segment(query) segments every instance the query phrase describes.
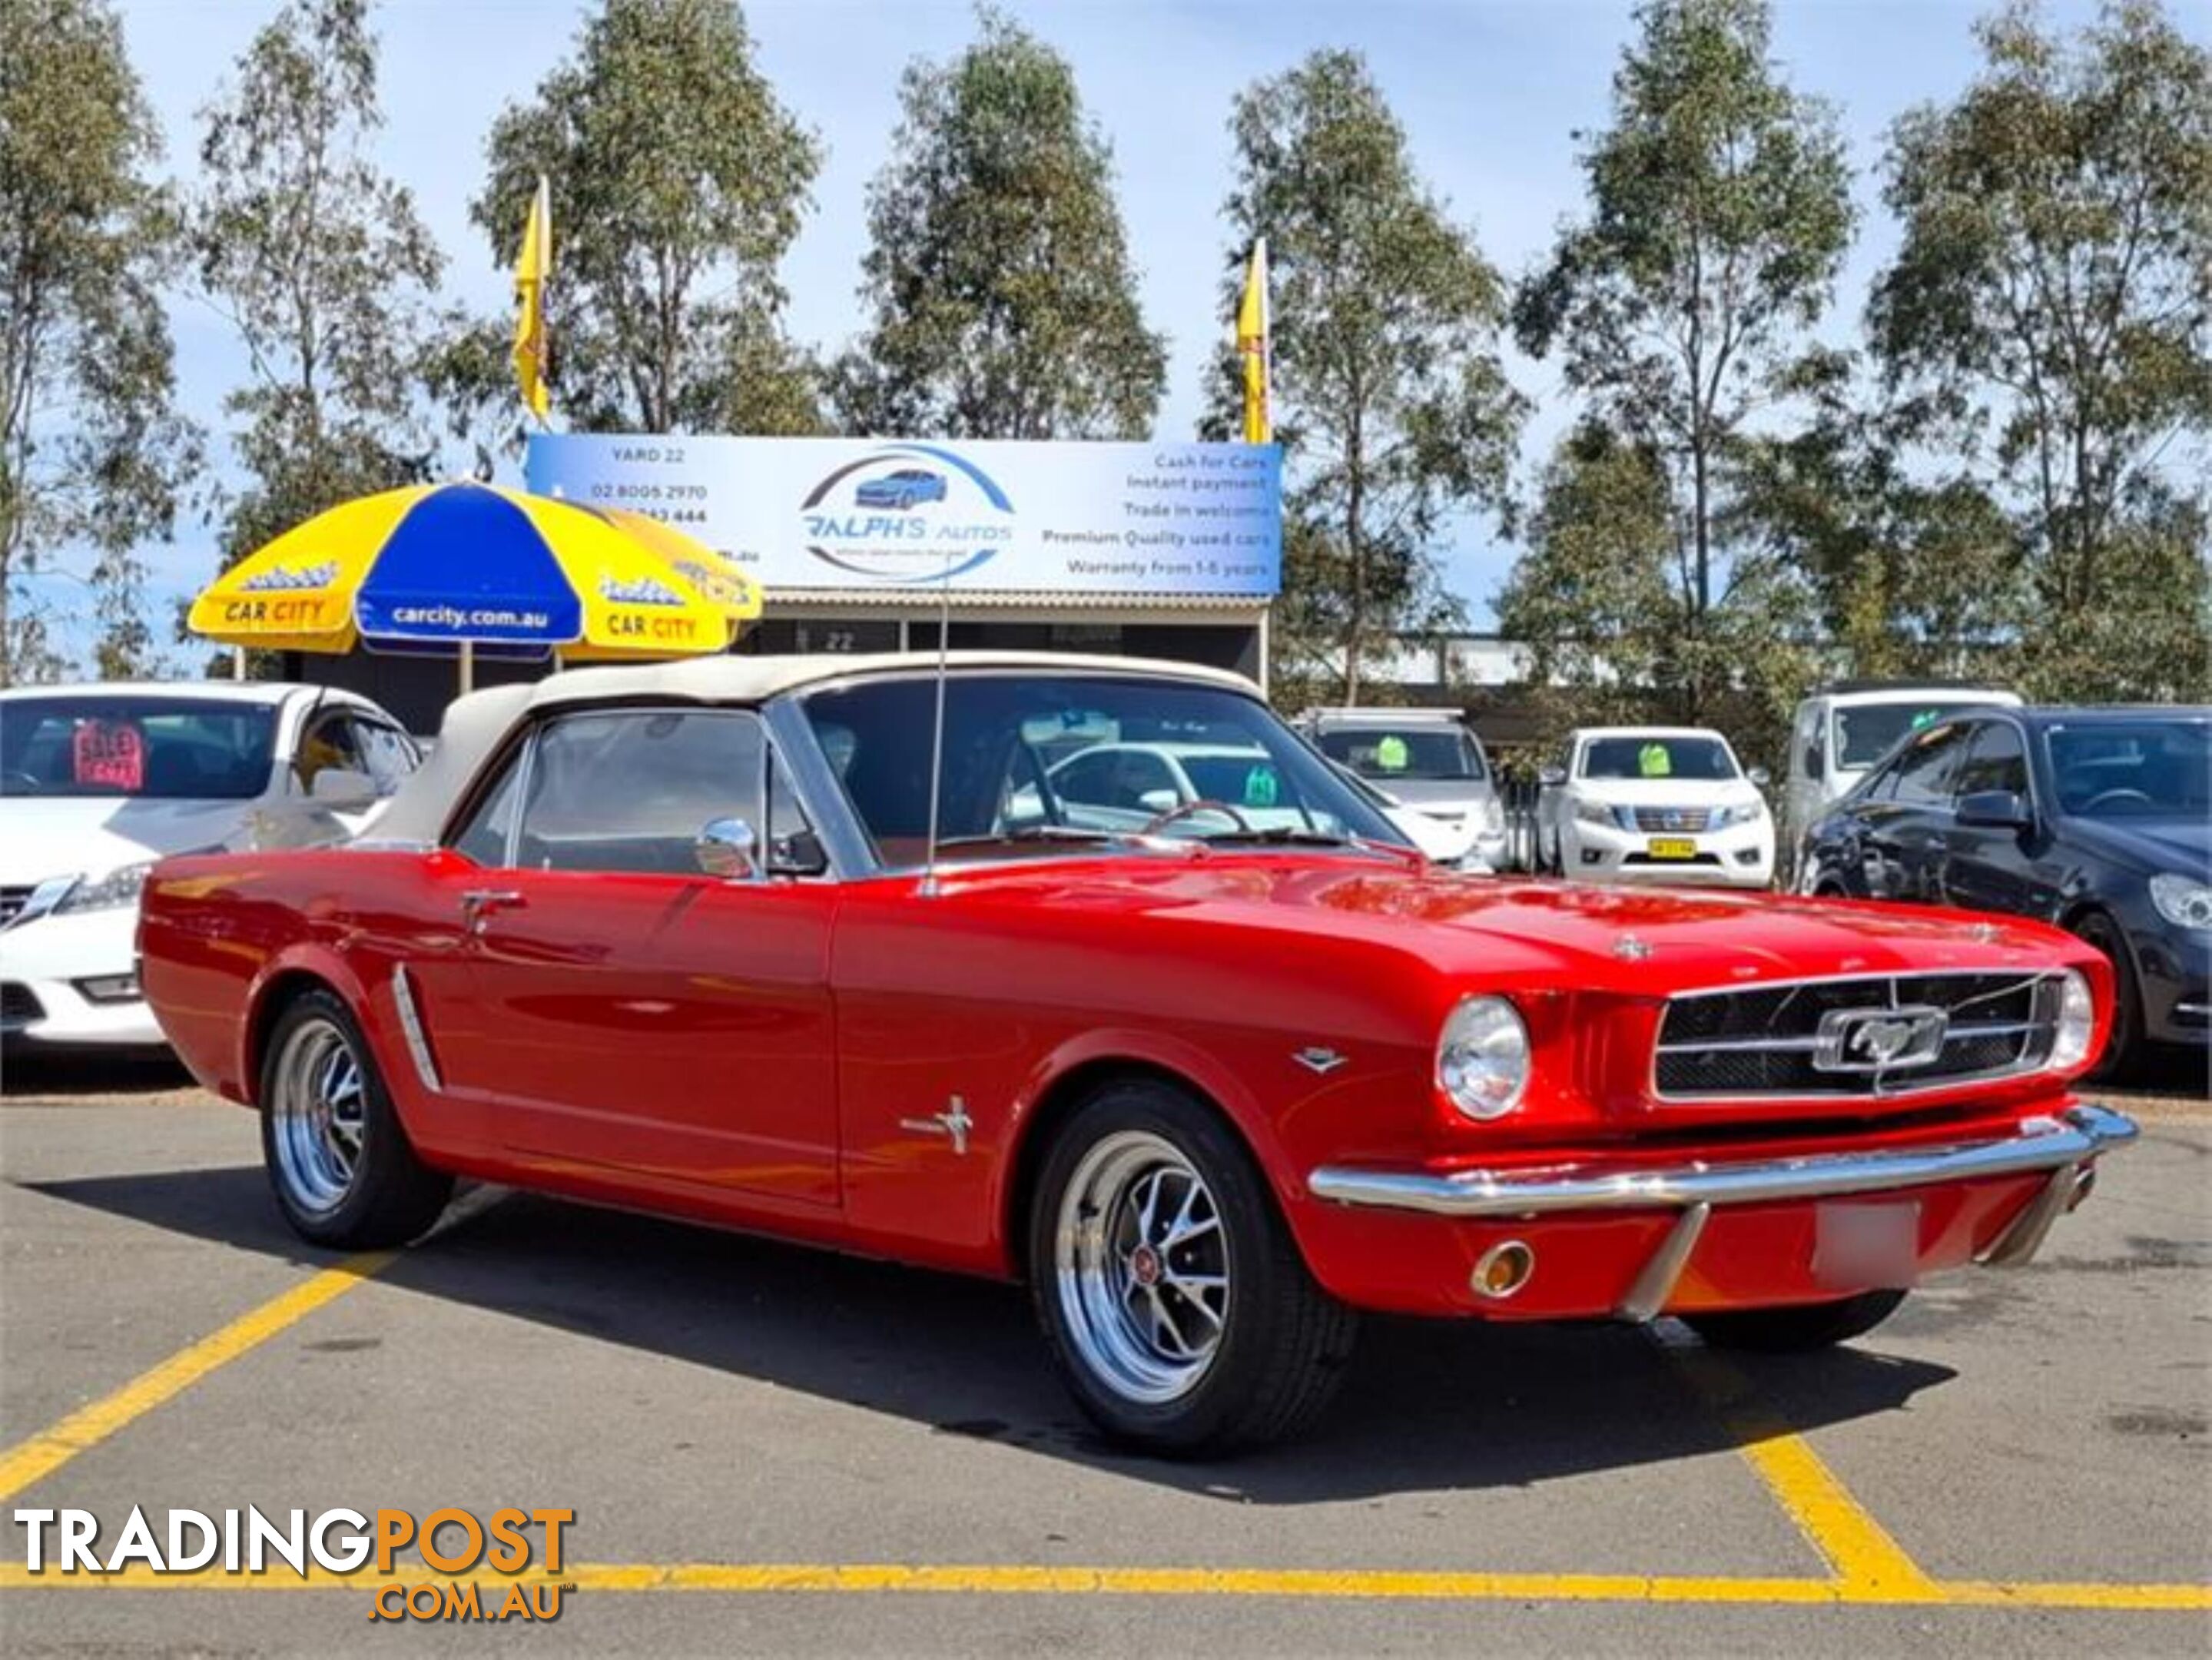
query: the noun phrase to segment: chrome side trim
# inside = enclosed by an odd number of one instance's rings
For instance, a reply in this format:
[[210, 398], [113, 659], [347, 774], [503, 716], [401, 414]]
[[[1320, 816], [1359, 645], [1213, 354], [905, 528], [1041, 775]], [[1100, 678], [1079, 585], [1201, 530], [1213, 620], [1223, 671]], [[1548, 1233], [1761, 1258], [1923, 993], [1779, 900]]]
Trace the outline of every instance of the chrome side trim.
[[442, 1091], [443, 1086], [431, 1053], [414, 994], [411, 979], [404, 964], [396, 968], [392, 977], [394, 1000], [404, 1037], [414, 1066], [422, 1085], [433, 1091]]
[[2060, 1116], [2029, 1120], [2014, 1139], [1941, 1146], [1716, 1164], [1704, 1162], [1624, 1171], [1587, 1164], [1528, 1172], [1473, 1171], [1457, 1174], [1324, 1166], [1311, 1171], [1306, 1185], [1314, 1197], [1333, 1202], [1467, 1218], [1494, 1218], [1739, 1204], [1882, 1190], [2067, 1168], [2136, 1138], [2137, 1127], [2124, 1115], [2085, 1104]]
[[1702, 1201], [1682, 1211], [1664, 1241], [1647, 1262], [1614, 1311], [1620, 1319], [1641, 1323], [1655, 1318], [1663, 1310], [1711, 1214], [1712, 1204]]

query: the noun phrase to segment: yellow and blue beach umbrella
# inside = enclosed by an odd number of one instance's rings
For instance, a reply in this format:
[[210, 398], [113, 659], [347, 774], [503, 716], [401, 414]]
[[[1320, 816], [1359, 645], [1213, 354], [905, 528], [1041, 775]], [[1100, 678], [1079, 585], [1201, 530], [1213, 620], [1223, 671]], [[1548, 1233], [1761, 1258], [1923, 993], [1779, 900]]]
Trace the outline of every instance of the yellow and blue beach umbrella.
[[340, 654], [360, 643], [377, 650], [538, 656], [553, 650], [574, 659], [661, 658], [722, 651], [742, 620], [760, 614], [760, 592], [732, 562], [660, 522], [621, 510], [601, 511], [483, 483], [464, 482], [395, 489], [338, 505], [277, 538], [211, 584], [192, 604], [188, 625], [196, 633], [231, 645]]

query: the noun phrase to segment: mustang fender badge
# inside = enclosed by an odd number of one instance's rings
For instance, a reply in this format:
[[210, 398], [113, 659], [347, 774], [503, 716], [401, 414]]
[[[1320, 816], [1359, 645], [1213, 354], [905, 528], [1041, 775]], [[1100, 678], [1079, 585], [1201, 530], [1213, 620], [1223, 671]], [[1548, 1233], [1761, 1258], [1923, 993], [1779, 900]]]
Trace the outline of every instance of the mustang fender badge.
[[1317, 1074], [1324, 1076], [1347, 1063], [1348, 1057], [1326, 1047], [1311, 1046], [1294, 1052], [1292, 1058], [1299, 1064]]
[[948, 1110], [925, 1118], [910, 1118], [899, 1121], [900, 1128], [915, 1133], [950, 1137], [955, 1154], [964, 1156], [973, 1122], [968, 1114], [962, 1097], [956, 1095], [951, 1098]]

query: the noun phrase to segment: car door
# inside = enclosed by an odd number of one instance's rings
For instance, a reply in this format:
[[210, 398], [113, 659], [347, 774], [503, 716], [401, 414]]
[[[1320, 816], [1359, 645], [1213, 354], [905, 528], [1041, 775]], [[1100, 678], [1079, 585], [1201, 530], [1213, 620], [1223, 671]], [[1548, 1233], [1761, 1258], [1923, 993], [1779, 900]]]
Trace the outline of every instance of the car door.
[[1868, 793], [1860, 818], [1862, 870], [1867, 889], [1873, 897], [1917, 903], [1943, 903], [1942, 874], [1952, 819], [1953, 786], [1966, 729], [1960, 723], [1945, 721], [1915, 735], [1887, 764], [1886, 782]]
[[767, 824], [768, 738], [752, 712], [683, 708], [591, 711], [551, 719], [532, 733], [505, 823], [459, 842], [485, 866], [462, 901], [471, 917], [471, 964], [481, 1027], [473, 1080], [488, 1092], [495, 1134], [519, 1157], [554, 1164], [597, 1166], [683, 1186], [737, 1189], [806, 1207], [837, 1201], [834, 1034], [825, 965], [836, 891], [823, 880], [715, 878], [698, 867], [695, 843], [708, 821], [737, 817], [755, 828]]
[[[1942, 884], [1951, 903], [1970, 909], [2020, 914], [2037, 914], [2034, 848], [2039, 839], [2036, 828], [1960, 824], [1954, 819], [1947, 832], [1947, 859]], [[2033, 788], [2021, 732], [2011, 721], [1992, 718], [1974, 722], [1955, 780], [1955, 797], [2001, 790], [2020, 797], [2034, 817]]]

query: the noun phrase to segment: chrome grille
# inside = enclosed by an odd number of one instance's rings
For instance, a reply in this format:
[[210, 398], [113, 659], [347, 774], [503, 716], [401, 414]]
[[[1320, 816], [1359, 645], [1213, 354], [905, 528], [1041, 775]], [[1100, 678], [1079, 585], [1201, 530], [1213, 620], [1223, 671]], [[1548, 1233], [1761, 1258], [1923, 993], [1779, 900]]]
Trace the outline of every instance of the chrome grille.
[[15, 917], [23, 909], [33, 891], [33, 885], [0, 886], [0, 926], [3, 926]]
[[1633, 809], [1637, 830], [1646, 832], [1702, 832], [1708, 827], [1710, 810], [1700, 807], [1638, 807]]
[[[1881, 1098], [2027, 1072], [2045, 1063], [2054, 1042], [2063, 982], [2053, 974], [1942, 973], [1826, 979], [1682, 994], [1670, 1000], [1662, 1022], [1653, 1069], [1655, 1095], [1668, 1101], [1810, 1097]], [[1859, 1031], [1876, 1040], [1849, 1053]], [[1886, 1065], [1882, 1050], [1891, 1044], [1902, 1058]]]

